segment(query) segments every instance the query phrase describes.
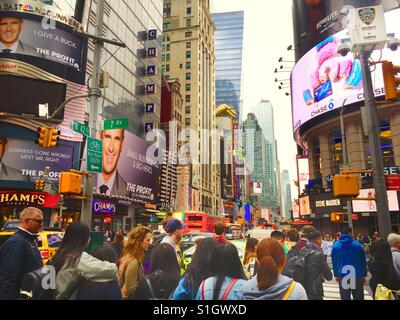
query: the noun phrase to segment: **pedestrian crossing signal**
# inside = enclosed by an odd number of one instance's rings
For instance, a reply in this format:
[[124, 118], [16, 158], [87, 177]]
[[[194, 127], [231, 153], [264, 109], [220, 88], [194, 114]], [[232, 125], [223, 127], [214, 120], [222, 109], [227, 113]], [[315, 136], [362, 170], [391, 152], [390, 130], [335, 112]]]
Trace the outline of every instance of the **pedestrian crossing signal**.
[[383, 74], [385, 87], [385, 96], [388, 101], [396, 99], [400, 97], [400, 66], [396, 66], [392, 64], [394, 63], [388, 61], [384, 61], [382, 65]]

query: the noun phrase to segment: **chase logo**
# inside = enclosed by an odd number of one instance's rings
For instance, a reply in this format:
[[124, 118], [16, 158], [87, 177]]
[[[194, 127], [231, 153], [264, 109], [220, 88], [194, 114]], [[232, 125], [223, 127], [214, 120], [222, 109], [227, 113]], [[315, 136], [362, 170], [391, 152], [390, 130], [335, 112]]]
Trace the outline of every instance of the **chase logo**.
[[28, 12], [34, 12], [34, 7], [32, 5], [28, 4], [24, 5], [23, 6], [23, 11]]
[[329, 110], [333, 110], [335, 107], [334, 101], [332, 99], [328, 105]]
[[376, 15], [376, 10], [373, 8], [363, 8], [358, 11], [358, 12], [360, 19], [368, 26], [372, 24], [375, 19]]

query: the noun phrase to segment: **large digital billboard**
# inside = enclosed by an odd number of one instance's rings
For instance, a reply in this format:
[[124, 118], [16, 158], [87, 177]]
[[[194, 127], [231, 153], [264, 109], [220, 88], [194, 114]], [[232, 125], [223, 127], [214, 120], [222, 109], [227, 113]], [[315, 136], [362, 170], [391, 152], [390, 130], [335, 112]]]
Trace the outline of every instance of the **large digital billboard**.
[[[375, 189], [364, 189], [360, 190], [360, 194], [358, 198], [368, 199], [371, 198], [371, 200], [352, 200], [353, 210], [356, 213], [364, 213], [377, 212], [377, 207], [375, 199]], [[389, 209], [391, 212], [395, 212], [399, 211], [399, 204], [397, 195], [397, 191], [387, 191]]]
[[[158, 184], [161, 171], [159, 165], [153, 162], [146, 157], [148, 148], [150, 147], [150, 143], [137, 137], [133, 134], [123, 129], [117, 129], [115, 130], [108, 130], [102, 131], [99, 138], [102, 140], [103, 146], [102, 154], [103, 164], [103, 170], [102, 174], [97, 174], [96, 181], [94, 186], [96, 194], [102, 194], [108, 196], [115, 196], [128, 197], [147, 202], [157, 202]], [[83, 166], [87, 164], [83, 162]], [[85, 170], [84, 166], [81, 170]]]
[[[344, 105], [349, 105], [363, 100], [363, 91], [361, 66], [359, 60], [354, 58], [353, 54], [351, 53], [344, 57], [337, 53], [337, 47], [341, 44], [342, 40], [348, 40], [347, 30], [343, 30], [327, 38], [317, 45], [300, 59], [292, 71], [292, 97], [293, 127], [295, 132], [307, 122], [335, 109], [340, 108]], [[400, 37], [400, 25], [398, 21], [400, 17], [400, 9], [396, 9], [385, 14], [387, 27], [388, 32], [393, 36]], [[389, 60], [396, 64], [400, 64], [400, 54], [387, 48], [381, 51], [374, 51], [371, 57], [373, 61]], [[376, 97], [384, 95], [384, 85], [381, 65], [378, 64], [373, 71], [372, 78]]]

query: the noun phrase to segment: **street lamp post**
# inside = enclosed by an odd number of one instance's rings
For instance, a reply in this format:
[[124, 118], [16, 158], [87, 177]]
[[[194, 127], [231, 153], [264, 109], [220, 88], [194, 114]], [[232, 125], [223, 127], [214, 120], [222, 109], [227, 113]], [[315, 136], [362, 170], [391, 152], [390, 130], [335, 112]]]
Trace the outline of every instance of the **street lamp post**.
[[384, 167], [380, 141], [380, 126], [378, 118], [377, 106], [375, 99], [371, 73], [369, 63], [369, 58], [372, 52], [363, 49], [359, 56], [361, 64], [363, 77], [364, 95], [367, 120], [368, 124], [368, 135], [371, 152], [371, 158], [374, 171], [373, 179], [376, 197], [377, 213], [380, 236], [385, 240], [391, 232], [391, 221], [388, 203], [387, 190], [385, 178]]
[[[347, 144], [345, 132], [345, 128], [343, 116], [344, 109], [347, 99], [345, 99], [343, 103], [342, 107], [340, 111], [340, 117], [341, 131], [342, 145], [342, 149], [343, 163], [344, 167], [348, 167], [349, 165], [347, 150]], [[354, 228], [352, 216], [352, 205], [351, 201], [347, 201], [347, 207], [348, 217], [349, 227], [353, 230], [355, 229]]]

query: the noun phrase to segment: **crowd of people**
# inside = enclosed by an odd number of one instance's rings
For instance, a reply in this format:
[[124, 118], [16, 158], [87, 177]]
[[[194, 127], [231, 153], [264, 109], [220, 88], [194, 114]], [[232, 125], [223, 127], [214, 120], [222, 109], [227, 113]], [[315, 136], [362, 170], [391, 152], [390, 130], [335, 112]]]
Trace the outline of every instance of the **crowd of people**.
[[[306, 226], [299, 232], [293, 228], [285, 233], [277, 230], [271, 233], [271, 237], [263, 240], [247, 238], [246, 249], [242, 262], [239, 257], [238, 249], [224, 238], [223, 230], [217, 225], [215, 238], [206, 238], [197, 242], [196, 250], [186, 271], [182, 276], [180, 267], [182, 256], [178, 246], [183, 236], [183, 226], [179, 220], [171, 219], [162, 224], [167, 235], [158, 245], [153, 244], [152, 229], [142, 226], [136, 227], [127, 234], [121, 231], [117, 232], [113, 242], [104, 244], [89, 255], [85, 250], [90, 242], [90, 230], [88, 226], [79, 222], [71, 224], [67, 229], [60, 247], [49, 263], [56, 270], [56, 288], [52, 292], [52, 298], [60, 300], [269, 300], [324, 300], [323, 282], [335, 279], [338, 283], [342, 300], [363, 300], [368, 270], [372, 274], [369, 284], [374, 294], [382, 286], [392, 291], [400, 290], [400, 236], [392, 233], [387, 240], [376, 237], [370, 243], [370, 257], [368, 261], [363, 244], [353, 238], [351, 229], [346, 226], [334, 239], [329, 235], [324, 235], [312, 226]], [[25, 275], [42, 267], [42, 261], [34, 240], [43, 223], [43, 214], [38, 208], [27, 208], [22, 212], [19, 230], [0, 249], [0, 300], [18, 299]], [[353, 278], [352, 285], [345, 285], [350, 273]], [[326, 258], [331, 256], [333, 273]]]

